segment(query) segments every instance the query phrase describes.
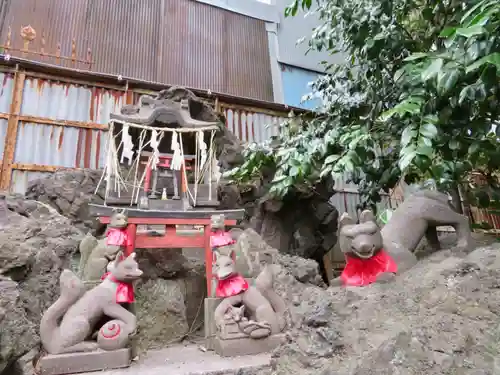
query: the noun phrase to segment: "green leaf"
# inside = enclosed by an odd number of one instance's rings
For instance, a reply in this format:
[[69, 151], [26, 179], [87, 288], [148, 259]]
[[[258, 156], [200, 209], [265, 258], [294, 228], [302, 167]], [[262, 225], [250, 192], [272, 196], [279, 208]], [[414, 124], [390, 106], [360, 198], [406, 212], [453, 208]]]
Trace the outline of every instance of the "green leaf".
[[429, 159], [432, 155], [434, 151], [435, 150], [431, 147], [422, 145], [421, 147], [420, 144], [416, 151], [417, 154], [429, 157]]
[[469, 27], [463, 28], [459, 28], [456, 30], [456, 34], [468, 38], [479, 35], [485, 34], [487, 31], [483, 26], [479, 25], [475, 25]]
[[279, 176], [275, 176], [271, 183], [273, 184], [277, 184], [285, 180], [286, 178], [287, 180], [287, 176], [283, 175]]
[[458, 70], [451, 70], [453, 71], [449, 71], [442, 73], [443, 72], [438, 72], [437, 87], [438, 92], [442, 95], [452, 89], [458, 81], [460, 76], [460, 71]]
[[474, 100], [476, 91], [475, 87], [471, 85], [464, 87], [461, 91], [459, 95], [459, 99], [458, 102], [461, 106], [466, 99], [473, 100]]
[[403, 61], [407, 62], [412, 61], [418, 60], [428, 56], [430, 55], [428, 53], [416, 52], [418, 53], [414, 53], [405, 58]]
[[430, 139], [426, 137], [421, 135], [418, 140], [419, 147], [424, 146], [432, 147], [433, 144], [431, 139]]
[[383, 122], [387, 121], [393, 116], [397, 114], [402, 116], [406, 114], [416, 114], [420, 113], [421, 107], [424, 102], [424, 98], [413, 96], [404, 100], [391, 109], [384, 112], [379, 116], [379, 120]]
[[469, 147], [468, 152], [469, 154], [473, 154], [477, 152], [480, 148], [480, 143], [478, 142], [473, 142]]
[[456, 140], [450, 140], [450, 141], [448, 145], [451, 150], [456, 150], [460, 147], [460, 143]]
[[498, 0], [482, 0], [469, 9], [467, 11], [463, 16], [460, 21], [460, 25], [461, 24], [469, 26], [470, 22], [474, 18], [476, 13], [475, 12], [481, 7], [483, 11], [488, 8], [492, 5], [496, 5], [498, 4]]
[[332, 164], [337, 161], [340, 157], [340, 155], [339, 155], [333, 154], [335, 155], [330, 155], [325, 159], [324, 163], [325, 165]]
[[421, 74], [421, 77], [423, 81], [427, 81], [431, 79], [436, 76], [443, 66], [443, 61], [441, 58], [437, 58], [439, 59], [436, 59], [430, 64], [428, 68], [424, 70]]
[[322, 170], [319, 177], [322, 178], [329, 174], [330, 173], [331, 173], [333, 165], [329, 164], [331, 165], [326, 165]]
[[299, 0], [294, 0], [294, 2], [289, 6], [285, 8], [285, 17], [294, 16], [296, 15], [298, 10]]
[[290, 168], [289, 175], [290, 177], [294, 177], [300, 174], [300, 170], [297, 166], [293, 166]]
[[438, 131], [437, 127], [433, 124], [429, 122], [422, 124], [419, 128], [419, 132], [422, 136], [430, 139], [434, 139], [438, 133]]
[[401, 171], [405, 171], [410, 165], [417, 154], [416, 150], [413, 148], [407, 148], [402, 150], [402, 156], [399, 160], [398, 165]]
[[303, 10], [308, 9], [310, 9], [312, 4], [312, 0], [302, 0], [302, 8]]
[[447, 38], [455, 34], [456, 31], [456, 27], [447, 27], [443, 29], [439, 35], [440, 37], [444, 37]]
[[406, 147], [412, 140], [414, 138], [417, 136], [417, 133], [410, 125], [403, 130], [401, 138], [401, 145], [402, 147]]
[[478, 69], [484, 65], [485, 64], [489, 64], [493, 65], [498, 69], [496, 70], [500, 70], [500, 52], [496, 52], [491, 54], [490, 54], [478, 60], [474, 63], [470, 65], [466, 68], [466, 73], [468, 74]]

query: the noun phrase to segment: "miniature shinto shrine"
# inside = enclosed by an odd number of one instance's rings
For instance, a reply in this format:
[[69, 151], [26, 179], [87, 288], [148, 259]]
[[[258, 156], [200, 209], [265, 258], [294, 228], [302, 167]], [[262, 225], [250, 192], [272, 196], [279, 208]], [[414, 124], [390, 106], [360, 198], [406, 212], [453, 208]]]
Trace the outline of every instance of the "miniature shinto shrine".
[[[206, 122], [193, 119], [190, 113], [188, 100], [177, 102], [165, 99], [142, 96], [137, 106], [124, 106], [119, 114], [110, 114], [108, 145], [105, 169], [100, 183], [106, 183], [106, 195], [104, 205], [91, 205], [92, 213], [98, 217], [102, 224], [108, 224], [115, 208], [125, 208], [128, 216], [126, 256], [136, 248], [205, 248], [207, 287], [207, 295], [211, 297], [212, 263], [212, 252], [210, 246], [210, 217], [215, 214], [224, 214], [226, 226], [233, 226], [243, 218], [244, 210], [217, 210], [219, 203], [216, 198], [216, 190], [213, 184], [213, 172], [216, 165], [216, 153], [214, 139], [220, 125], [216, 122]], [[177, 234], [177, 226], [204, 226], [203, 234], [184, 236]]]

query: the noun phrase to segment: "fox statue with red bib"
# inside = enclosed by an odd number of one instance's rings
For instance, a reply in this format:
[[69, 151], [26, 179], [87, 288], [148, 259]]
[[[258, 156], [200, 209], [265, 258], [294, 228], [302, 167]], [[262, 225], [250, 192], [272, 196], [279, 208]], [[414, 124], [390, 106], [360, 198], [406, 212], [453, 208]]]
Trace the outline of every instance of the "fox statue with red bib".
[[459, 214], [453, 210], [449, 203], [447, 195], [437, 191], [424, 190], [413, 194], [404, 201], [394, 212], [386, 225], [380, 229], [372, 212], [368, 210], [362, 211], [358, 224], [345, 212], [339, 220], [339, 245], [346, 258], [346, 265], [340, 277], [331, 282], [331, 286], [365, 286], [374, 282], [389, 281], [399, 274], [414, 266], [417, 261], [414, 251], [424, 236], [432, 250], [439, 250], [440, 246], [436, 230], [436, 226], [453, 226], [457, 235], [457, 242], [455, 249], [465, 249], [473, 247], [473, 242], [467, 217]]

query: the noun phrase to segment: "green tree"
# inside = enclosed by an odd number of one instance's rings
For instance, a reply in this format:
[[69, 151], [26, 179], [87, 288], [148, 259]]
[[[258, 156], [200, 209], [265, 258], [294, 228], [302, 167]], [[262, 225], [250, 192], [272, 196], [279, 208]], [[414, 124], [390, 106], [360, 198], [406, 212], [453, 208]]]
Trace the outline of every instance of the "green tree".
[[[314, 115], [291, 116], [278, 135], [265, 144], [249, 146], [244, 164], [228, 174], [240, 183], [261, 174], [262, 168], [274, 170], [274, 177], [269, 185], [268, 197], [282, 198], [296, 191], [312, 189], [345, 173], [358, 185], [365, 204], [372, 205], [380, 201], [382, 191], [389, 192], [403, 177], [408, 183], [433, 178], [442, 189], [454, 190], [465, 181], [470, 171], [481, 171], [492, 183], [500, 165], [499, 128], [494, 125], [499, 122], [500, 56], [500, 3], [496, 0], [471, 1], [441, 0], [317, 0], [315, 9], [323, 23], [315, 29], [309, 41], [309, 49], [340, 54], [345, 57], [345, 64], [326, 65], [327, 74], [313, 83], [313, 90], [323, 98], [324, 104]], [[284, 11], [287, 16], [312, 9], [312, 0], [296, 0]]]

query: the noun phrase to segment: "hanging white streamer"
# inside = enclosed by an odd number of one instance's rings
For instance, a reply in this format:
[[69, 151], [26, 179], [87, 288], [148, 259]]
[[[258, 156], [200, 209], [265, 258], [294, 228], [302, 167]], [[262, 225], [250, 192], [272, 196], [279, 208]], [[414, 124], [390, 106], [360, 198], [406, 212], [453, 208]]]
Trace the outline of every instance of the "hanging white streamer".
[[180, 170], [182, 166], [183, 162], [183, 157], [179, 143], [177, 139], [178, 135], [177, 132], [172, 132], [172, 135], [171, 148], [173, 152], [173, 155], [171, 164], [170, 169], [175, 170]]
[[207, 145], [204, 140], [204, 133], [203, 131], [199, 131], [198, 133], [197, 131], [198, 149], [199, 147], [201, 158], [199, 168], [200, 172], [205, 165], [207, 158]]
[[151, 147], [153, 151], [152, 156], [151, 166], [152, 170], [156, 170], [157, 169], [157, 165], [159, 162], [159, 148], [158, 150], [159, 144], [158, 135], [157, 131], [153, 128], [151, 135], [151, 142], [150, 140]]
[[124, 163], [124, 159], [125, 157], [128, 161], [128, 165], [131, 165], [133, 160], [134, 154], [133, 147], [134, 147], [131, 136], [130, 135], [128, 129], [129, 131], [129, 127], [127, 124], [123, 124], [122, 135], [122, 139], [121, 141], [123, 145], [123, 149], [121, 157], [120, 163]]

